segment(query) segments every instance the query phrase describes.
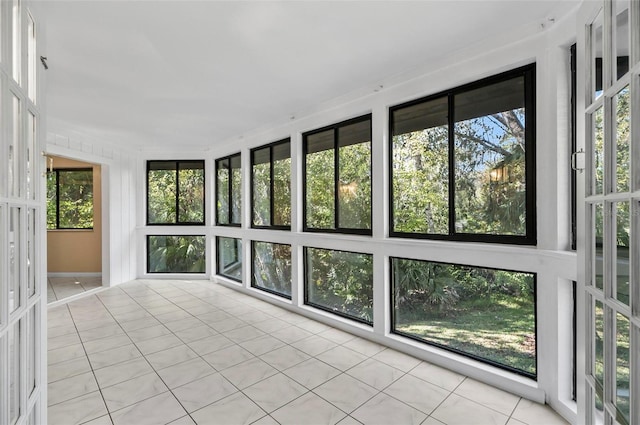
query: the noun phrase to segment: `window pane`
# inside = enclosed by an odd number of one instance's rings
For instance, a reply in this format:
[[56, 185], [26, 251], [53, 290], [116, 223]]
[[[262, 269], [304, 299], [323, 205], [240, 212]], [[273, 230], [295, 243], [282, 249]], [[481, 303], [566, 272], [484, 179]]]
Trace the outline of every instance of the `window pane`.
[[368, 120], [338, 128], [339, 161], [338, 190], [338, 227], [350, 229], [371, 229], [371, 124], [370, 120]]
[[253, 224], [259, 226], [269, 226], [271, 223], [270, 201], [271, 195], [271, 180], [270, 147], [252, 152], [252, 165], [253, 197], [253, 210], [252, 214], [253, 220]]
[[37, 70], [36, 47], [36, 38], [35, 23], [31, 15], [27, 13], [28, 31], [27, 29], [28, 43], [28, 82], [28, 95], [32, 102], [36, 102], [36, 82]]
[[34, 115], [28, 112], [27, 144], [26, 172], [27, 184], [27, 199], [36, 200], [35, 192], [36, 184], [36, 170], [37, 166], [35, 161], [36, 149], [36, 119]]
[[616, 298], [627, 305], [629, 305], [629, 298], [630, 292], [629, 288], [630, 276], [630, 225], [629, 202], [621, 202], [615, 204], [616, 222], [616, 229], [615, 236], [616, 240], [615, 263], [615, 273], [616, 277], [615, 284], [615, 290]]
[[252, 286], [263, 289], [291, 298], [291, 246], [282, 244], [253, 241], [253, 275]]
[[596, 194], [603, 194], [604, 160], [604, 136], [603, 107], [599, 107], [592, 116], [592, 123], [594, 135], [593, 169], [594, 189]]
[[629, 87], [627, 86], [616, 95], [614, 102], [616, 114], [616, 130], [615, 134], [616, 144], [616, 160], [615, 164], [616, 170], [616, 188], [617, 192], [624, 192], [629, 191], [629, 186], [630, 174], [629, 170], [630, 166], [630, 142], [631, 138], [630, 131], [630, 96]]
[[21, 270], [21, 243], [23, 239], [21, 232], [21, 208], [11, 206], [9, 220], [9, 313], [15, 311], [20, 305], [21, 286], [20, 282], [21, 278], [20, 274]]
[[15, 325], [9, 328], [8, 333], [9, 354], [8, 358], [9, 364], [9, 424], [13, 425], [17, 422], [21, 414], [20, 407], [20, 396], [21, 390], [20, 375], [21, 365], [20, 346], [21, 336], [20, 327], [21, 321], [18, 321]]
[[13, 79], [19, 84], [21, 84], [21, 61], [22, 57], [21, 40], [21, 18], [22, 14], [21, 9], [21, 0], [13, 0], [12, 15], [12, 23], [13, 27], [12, 36], [12, 60], [13, 64], [12, 68], [13, 74]]
[[37, 304], [33, 307], [32, 307], [28, 314], [28, 340], [27, 355], [28, 359], [27, 370], [27, 394], [29, 398], [36, 386], [36, 370], [37, 366], [36, 361], [36, 355], [38, 348], [37, 339], [36, 312]]
[[616, 63], [616, 74], [617, 80], [629, 71], [629, 58], [630, 54], [629, 43], [629, 0], [614, 0], [614, 20]]
[[10, 140], [8, 156], [9, 162], [9, 172], [8, 176], [9, 192], [12, 197], [21, 197], [21, 166], [22, 162], [21, 157], [22, 144], [21, 131], [21, 126], [22, 122], [21, 115], [21, 105], [20, 101], [17, 97], [13, 96], [13, 117], [12, 136]]
[[397, 232], [435, 234], [449, 234], [448, 206], [449, 194], [449, 170], [447, 110], [448, 106], [447, 97], [437, 99], [394, 111], [392, 116], [393, 138], [392, 142], [393, 156], [393, 230]]
[[172, 235], [170, 236], [148, 235], [148, 273], [205, 273], [206, 258], [205, 243], [206, 238], [204, 235], [190, 236], [182, 236]]
[[47, 229], [57, 229], [57, 178], [58, 174], [55, 170], [54, 172], [48, 171], [46, 180], [47, 194], [46, 208], [47, 210]]
[[529, 375], [536, 375], [535, 280], [534, 274], [423, 261], [392, 258], [392, 267], [394, 322], [394, 331], [415, 338], [517, 370]]
[[216, 196], [217, 208], [217, 224], [229, 224], [229, 159], [216, 161], [216, 188], [217, 192]]
[[334, 129], [310, 135], [306, 139], [307, 152], [306, 157], [306, 224], [308, 228], [323, 229], [330, 229], [335, 227], [335, 182]]
[[236, 155], [230, 158], [231, 170], [231, 200], [232, 204], [231, 215], [231, 223], [238, 224], [242, 223], [241, 216], [241, 160], [240, 155]]
[[59, 187], [59, 228], [66, 229], [89, 229], [93, 228], [93, 174], [92, 170], [75, 170], [71, 171], [58, 171], [59, 175], [59, 179], [58, 183]]
[[36, 293], [36, 249], [37, 245], [36, 236], [37, 223], [36, 218], [36, 210], [31, 208], [27, 210], [27, 280], [27, 296], [30, 297]]
[[242, 243], [241, 239], [222, 237], [217, 237], [217, 274], [242, 282]]
[[594, 251], [593, 266], [595, 283], [593, 282], [598, 289], [603, 290], [603, 277], [604, 273], [603, 256], [604, 225], [603, 205], [601, 204], [594, 204], [594, 218], [595, 222], [594, 225], [595, 233], [593, 242], [595, 246]]
[[313, 306], [371, 324], [373, 319], [372, 314], [373, 289], [372, 282], [372, 255], [333, 250], [310, 248], [305, 248], [307, 266], [306, 271], [306, 303]]
[[290, 226], [291, 222], [291, 170], [290, 147], [290, 142], [287, 142], [273, 146], [273, 176], [274, 180], [273, 189], [273, 225]]
[[592, 80], [592, 86], [594, 90], [594, 99], [601, 96], [603, 88], [603, 11], [600, 12], [591, 26], [591, 52], [592, 74], [591, 76]]
[[605, 337], [604, 332], [604, 317], [603, 306], [600, 301], [595, 301], [595, 310], [594, 321], [595, 319], [594, 345], [595, 353], [593, 369], [593, 375], [595, 379], [596, 401], [596, 407], [599, 411], [603, 409], [602, 401], [604, 380], [603, 381], [604, 363], [604, 341]]
[[518, 77], [456, 95], [454, 99], [455, 113], [455, 218], [455, 229], [457, 233], [468, 233], [514, 235], [526, 235], [525, 125], [524, 92], [524, 77]]
[[158, 161], [149, 162], [148, 181], [148, 220], [149, 224], [157, 224], [176, 223], [177, 219], [176, 205], [177, 187], [176, 163], [173, 161], [162, 162]]
[[630, 330], [629, 332], [630, 322], [628, 318], [618, 313], [616, 316], [616, 326], [617, 330], [616, 343], [616, 359], [617, 357], [616, 368], [615, 397], [614, 401], [616, 405], [617, 414], [619, 423], [630, 424]]
[[179, 173], [178, 177], [179, 183], [179, 223], [204, 223], [204, 185], [205, 179], [203, 162], [178, 162]]

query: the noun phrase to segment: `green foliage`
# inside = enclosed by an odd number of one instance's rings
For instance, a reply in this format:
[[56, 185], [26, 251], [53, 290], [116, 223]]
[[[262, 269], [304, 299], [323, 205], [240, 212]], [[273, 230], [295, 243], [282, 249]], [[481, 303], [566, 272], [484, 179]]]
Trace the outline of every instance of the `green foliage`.
[[253, 242], [253, 285], [271, 290], [278, 293], [291, 296], [291, 246], [281, 244], [261, 242]]
[[392, 259], [395, 320], [395, 329], [399, 331], [531, 373], [535, 373], [535, 340], [534, 279], [531, 274], [405, 259]]
[[80, 170], [55, 170], [47, 175], [47, 229], [93, 229], [93, 174], [92, 170], [78, 169]]
[[351, 316], [370, 322], [372, 321], [373, 295], [373, 281], [372, 256], [368, 254], [363, 254], [341, 251], [310, 248], [306, 248], [307, 274], [307, 288], [309, 302]]
[[149, 264], [148, 268], [150, 273], [205, 273], [205, 236], [162, 236], [150, 235], [148, 247], [149, 251]]

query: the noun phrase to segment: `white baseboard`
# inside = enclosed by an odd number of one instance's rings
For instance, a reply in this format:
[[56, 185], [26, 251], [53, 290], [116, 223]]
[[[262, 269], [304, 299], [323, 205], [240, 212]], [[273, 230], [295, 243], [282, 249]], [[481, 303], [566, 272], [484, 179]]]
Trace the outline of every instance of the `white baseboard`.
[[101, 277], [103, 273], [99, 272], [63, 272], [59, 273], [53, 272], [55, 273], [47, 273], [47, 277]]

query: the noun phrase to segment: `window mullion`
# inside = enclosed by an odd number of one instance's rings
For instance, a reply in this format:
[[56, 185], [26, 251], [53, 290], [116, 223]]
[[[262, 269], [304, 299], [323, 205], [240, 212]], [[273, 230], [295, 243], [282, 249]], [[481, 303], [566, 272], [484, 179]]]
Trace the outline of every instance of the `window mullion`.
[[335, 127], [333, 131], [334, 131], [334, 192], [334, 229], [339, 229], [339, 201], [338, 197], [339, 185], [339, 168], [340, 164], [339, 159], [339, 150], [338, 131], [338, 127]]
[[455, 134], [454, 129], [455, 125], [454, 108], [454, 95], [450, 93], [448, 95], [448, 155], [449, 181], [449, 200], [448, 204], [449, 208], [448, 214], [449, 224], [449, 235], [453, 235], [456, 233], [455, 228], [455, 151], [454, 147], [455, 141]]
[[181, 223], [180, 216], [180, 208], [179, 210], [180, 204], [179, 200], [180, 198], [180, 179], [179, 175], [180, 163], [179, 161], [176, 161], [175, 166], [175, 170], [176, 176], [175, 180], [176, 184], [176, 197], [175, 201], [176, 215], [176, 224], [177, 224]]

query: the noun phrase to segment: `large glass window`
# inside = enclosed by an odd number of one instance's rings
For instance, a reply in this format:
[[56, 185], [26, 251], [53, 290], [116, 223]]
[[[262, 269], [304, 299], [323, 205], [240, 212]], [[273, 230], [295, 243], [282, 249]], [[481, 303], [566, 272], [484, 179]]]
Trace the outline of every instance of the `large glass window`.
[[216, 237], [217, 251], [217, 274], [240, 282], [242, 281], [242, 243], [241, 239], [224, 237]]
[[372, 255], [344, 251], [313, 248], [305, 248], [305, 303], [312, 306], [371, 325], [373, 319], [372, 315], [373, 299], [373, 276]]
[[268, 146], [262, 147], [251, 151], [252, 181], [252, 227], [259, 228], [273, 228], [290, 229], [291, 219], [291, 173], [290, 140], [286, 139]]
[[239, 153], [234, 155], [219, 159], [215, 161], [216, 175], [216, 225], [224, 225], [241, 226], [241, 156]]
[[252, 243], [252, 259], [253, 263], [252, 274], [252, 286], [256, 288], [260, 289], [291, 299], [291, 246], [283, 244], [254, 241]]
[[47, 184], [47, 226], [48, 230], [59, 229], [92, 229], [94, 216], [93, 191], [93, 169], [56, 169], [48, 173]]
[[534, 64], [433, 96], [390, 108], [391, 154], [391, 235], [398, 236], [510, 243], [535, 244], [534, 139]]
[[536, 374], [535, 274], [406, 259], [391, 258], [392, 276], [393, 332], [469, 356], [532, 377]]
[[147, 273], [205, 273], [206, 260], [205, 247], [206, 236], [202, 235], [147, 235], [147, 252], [148, 256], [147, 265]]
[[176, 224], [201, 225], [205, 223], [205, 182], [204, 161], [200, 160], [187, 161], [147, 161], [147, 224]]
[[304, 205], [305, 231], [333, 231], [347, 233], [371, 234], [371, 116], [368, 115], [304, 134], [304, 149], [305, 201]]

